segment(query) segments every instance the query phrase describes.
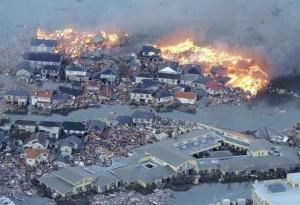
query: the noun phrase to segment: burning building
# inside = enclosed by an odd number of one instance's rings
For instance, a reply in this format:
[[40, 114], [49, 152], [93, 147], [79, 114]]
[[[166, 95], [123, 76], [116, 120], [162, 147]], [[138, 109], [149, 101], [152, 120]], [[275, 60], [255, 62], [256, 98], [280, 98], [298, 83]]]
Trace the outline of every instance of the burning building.
[[221, 66], [225, 68], [224, 77], [229, 77], [229, 80], [226, 85], [233, 88], [239, 88], [253, 96], [257, 94], [257, 92], [261, 90], [267, 86], [269, 82], [269, 75], [265, 72], [263, 67], [256, 63], [253, 59], [240, 55], [232, 54], [228, 52], [220, 50], [210, 47], [203, 47], [195, 45], [193, 41], [189, 39], [185, 40], [174, 45], [170, 45], [160, 46], [161, 53], [161, 57], [168, 60], [177, 62], [182, 65], [189, 64], [197, 64], [203, 66], [203, 75], [211, 75], [212, 69]]
[[76, 58], [80, 57], [84, 53], [100, 50], [103, 48], [111, 48], [116, 46], [120, 43], [122, 39], [115, 33], [107, 33], [103, 31], [93, 32], [79, 31], [71, 28], [67, 28], [62, 30], [57, 30], [53, 32], [48, 32], [39, 28], [36, 33], [36, 37], [39, 39], [55, 40], [58, 41], [58, 45], [56, 47], [56, 52], [62, 53], [72, 58]]

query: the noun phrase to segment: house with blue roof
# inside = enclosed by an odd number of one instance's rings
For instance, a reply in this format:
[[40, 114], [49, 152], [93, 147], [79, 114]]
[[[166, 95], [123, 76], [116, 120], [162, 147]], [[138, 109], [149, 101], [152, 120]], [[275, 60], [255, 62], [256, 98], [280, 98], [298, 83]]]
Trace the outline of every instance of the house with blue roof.
[[29, 96], [28, 92], [20, 89], [15, 89], [17, 90], [10, 90], [5, 93], [5, 102], [8, 104], [17, 105], [21, 107], [23, 106], [27, 106], [28, 102]]
[[54, 53], [55, 51], [55, 49], [58, 43], [56, 40], [44, 39], [37, 39], [35, 38], [31, 40], [30, 47], [30, 52], [35, 53]]

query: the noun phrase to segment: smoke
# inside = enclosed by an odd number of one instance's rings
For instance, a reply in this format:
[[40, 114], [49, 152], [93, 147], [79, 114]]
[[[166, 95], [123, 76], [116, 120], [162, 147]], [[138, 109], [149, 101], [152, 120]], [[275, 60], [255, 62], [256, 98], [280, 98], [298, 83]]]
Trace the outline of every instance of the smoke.
[[98, 27], [116, 30], [125, 31], [131, 34], [142, 33], [157, 36], [172, 33], [179, 30], [200, 43], [212, 43], [218, 46], [234, 48], [253, 52], [259, 56], [263, 55], [267, 61], [269, 74], [273, 77], [300, 73], [300, 59], [298, 55], [300, 48], [300, 27], [299, 23], [300, 15], [300, 0], [232, 0], [228, 1], [224, 0], [42, 0], [28, 0], [24, 1], [16, 0], [0, 0], [0, 25], [3, 29], [0, 33], [13, 28], [17, 25], [25, 25], [31, 27], [40, 26], [54, 28], [61, 28], [67, 26], [74, 26], [86, 28]]

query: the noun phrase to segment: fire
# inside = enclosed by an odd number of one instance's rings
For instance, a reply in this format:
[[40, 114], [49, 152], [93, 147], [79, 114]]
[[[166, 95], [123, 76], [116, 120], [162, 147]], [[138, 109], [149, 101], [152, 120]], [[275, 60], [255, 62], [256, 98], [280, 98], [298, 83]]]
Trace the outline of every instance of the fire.
[[36, 35], [38, 39], [50, 39], [58, 41], [58, 45], [55, 52], [62, 52], [67, 55], [73, 58], [80, 57], [81, 54], [103, 48], [103, 47], [110, 48], [118, 45], [119, 41], [119, 36], [114, 33], [107, 33], [103, 31], [97, 32], [92, 32], [78, 31], [72, 28], [68, 28], [61, 30], [57, 30], [53, 32], [48, 32], [41, 29], [37, 29]]
[[254, 63], [253, 59], [234, 54], [209, 47], [202, 47], [195, 45], [193, 41], [188, 39], [175, 45], [165, 46], [160, 46], [162, 58], [178, 62], [180, 64], [200, 64], [205, 67], [204, 74], [208, 75], [213, 67], [220, 66], [224, 67], [226, 70], [226, 76], [230, 78], [226, 85], [230, 87], [236, 88], [240, 88], [246, 92], [252, 95], [256, 95], [258, 91], [259, 91], [266, 87], [269, 82], [269, 76], [263, 69], [260, 65]]

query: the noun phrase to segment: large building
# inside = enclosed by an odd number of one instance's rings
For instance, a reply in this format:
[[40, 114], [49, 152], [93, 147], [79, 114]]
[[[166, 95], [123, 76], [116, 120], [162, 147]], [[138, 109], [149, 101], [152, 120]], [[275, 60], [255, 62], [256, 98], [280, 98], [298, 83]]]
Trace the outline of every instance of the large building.
[[253, 205], [299, 205], [300, 203], [300, 173], [294, 173], [290, 174], [287, 174], [287, 178], [284, 180], [267, 180], [269, 181], [256, 182], [253, 186], [253, 191], [252, 195]]

